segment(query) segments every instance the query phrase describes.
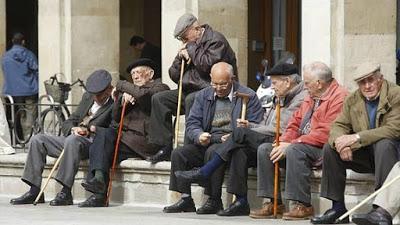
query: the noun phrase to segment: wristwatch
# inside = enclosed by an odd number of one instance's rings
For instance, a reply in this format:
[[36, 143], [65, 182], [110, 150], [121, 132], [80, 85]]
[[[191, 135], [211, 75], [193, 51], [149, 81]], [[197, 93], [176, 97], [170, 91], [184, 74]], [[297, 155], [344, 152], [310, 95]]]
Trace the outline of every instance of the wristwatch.
[[360, 142], [361, 138], [359, 134], [358, 133], [354, 134], [356, 135], [357, 141], [358, 142]]

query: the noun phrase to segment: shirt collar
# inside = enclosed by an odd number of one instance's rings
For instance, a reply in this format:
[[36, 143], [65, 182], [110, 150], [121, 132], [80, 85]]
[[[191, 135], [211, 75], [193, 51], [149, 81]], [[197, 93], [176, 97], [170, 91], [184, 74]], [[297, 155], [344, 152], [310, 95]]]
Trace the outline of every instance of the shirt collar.
[[[233, 86], [232, 84], [231, 90], [227, 97], [229, 98], [230, 102], [232, 102], [233, 98]], [[216, 98], [216, 94], [214, 91], [214, 101]]]

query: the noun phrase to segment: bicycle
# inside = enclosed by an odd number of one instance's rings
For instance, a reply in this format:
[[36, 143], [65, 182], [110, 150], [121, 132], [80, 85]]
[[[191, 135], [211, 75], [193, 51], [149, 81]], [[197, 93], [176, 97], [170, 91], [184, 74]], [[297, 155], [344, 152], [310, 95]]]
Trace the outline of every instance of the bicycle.
[[[38, 109], [38, 117], [32, 125], [30, 131], [28, 131], [26, 137], [19, 137], [19, 136], [14, 129], [14, 135], [16, 139], [20, 144], [25, 145], [30, 139], [34, 134], [41, 133], [60, 136], [61, 132], [62, 124], [71, 114], [66, 103], [69, 96], [69, 92], [71, 91], [71, 87], [77, 84], [85, 89], [86, 89], [83, 81], [78, 78], [78, 79], [71, 84], [58, 81], [57, 76], [61, 74], [59, 73], [50, 77], [49, 80], [44, 81], [45, 89], [47, 94], [43, 95], [39, 98]], [[19, 108], [15, 114], [15, 121], [21, 121], [29, 112], [24, 108]], [[41, 100], [46, 99], [51, 103], [49, 104], [43, 104]], [[42, 111], [41, 110], [41, 106], [50, 106]]]

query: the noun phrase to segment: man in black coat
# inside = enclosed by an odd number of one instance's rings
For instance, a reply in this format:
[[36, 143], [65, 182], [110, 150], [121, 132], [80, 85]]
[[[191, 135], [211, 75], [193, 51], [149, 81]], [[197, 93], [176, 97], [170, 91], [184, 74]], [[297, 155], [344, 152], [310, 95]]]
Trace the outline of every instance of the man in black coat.
[[[196, 17], [188, 13], [179, 18], [175, 27], [174, 36], [184, 44], [178, 52], [169, 71], [170, 78], [176, 83], [179, 83], [182, 58], [185, 62], [184, 73], [182, 83], [183, 92], [182, 99], [182, 111], [187, 119], [188, 117], [190, 108], [194, 101], [195, 93], [200, 90], [210, 85], [210, 75], [211, 67], [216, 63], [222, 61], [232, 65], [234, 73], [237, 76], [237, 67], [235, 54], [224, 36], [220, 33], [213, 30], [208, 24], [200, 25]], [[152, 99], [152, 109], [149, 138], [149, 141], [160, 146], [159, 152], [153, 156], [148, 159], [153, 163], [169, 159], [172, 149], [173, 131], [172, 122], [172, 115], [176, 114], [178, 95], [178, 90], [171, 90], [155, 94]]]
[[[86, 84], [87, 93], [84, 94], [76, 111], [63, 123], [62, 128], [63, 136], [57, 136], [44, 134], [40, 134], [33, 136], [30, 142], [28, 154], [23, 174], [21, 179], [30, 186], [30, 190], [18, 198], [11, 199], [10, 203], [14, 205], [25, 204], [32, 204], [39, 193], [42, 180], [42, 172], [46, 163], [46, 156], [58, 158], [64, 149], [64, 155], [61, 160], [55, 179], [64, 187], [49, 204], [53, 206], [72, 205], [73, 203], [71, 189], [73, 185], [75, 176], [78, 170], [80, 160], [88, 158], [89, 152], [89, 147], [93, 141], [92, 132], [101, 127], [108, 127], [111, 121], [111, 116], [113, 101], [110, 96], [112, 90], [111, 81], [112, 79], [110, 73], [105, 70], [97, 70], [88, 77]], [[45, 203], [43, 194], [37, 203]]]

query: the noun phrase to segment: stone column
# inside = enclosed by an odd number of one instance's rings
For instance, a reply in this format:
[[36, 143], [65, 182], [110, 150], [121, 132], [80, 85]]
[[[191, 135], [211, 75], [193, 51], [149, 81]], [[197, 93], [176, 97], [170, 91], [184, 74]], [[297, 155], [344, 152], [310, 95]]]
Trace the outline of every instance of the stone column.
[[[40, 84], [50, 76], [57, 72], [61, 72], [65, 74], [65, 81], [69, 82], [74, 81], [78, 78], [85, 80], [94, 70], [102, 68], [108, 70], [113, 76], [114, 80], [118, 79], [119, 71], [119, 0], [114, 1], [100, 0], [88, 0], [84, 1], [74, 0], [41, 0], [39, 3], [39, 58]], [[72, 103], [79, 103], [83, 91], [79, 88], [73, 88], [72, 97], [71, 99]], [[45, 92], [42, 85], [41, 93]]]
[[340, 82], [352, 90], [356, 89], [356, 84], [352, 82], [353, 78], [352, 74], [356, 65], [366, 61], [373, 61], [381, 64], [381, 70], [387, 80], [395, 81], [395, 71], [396, 63], [395, 59], [396, 39], [396, 0], [343, 0], [339, 1], [335, 0], [331, 0], [331, 19], [332, 23], [331, 30], [331, 64], [334, 73]]
[[[6, 9], [5, 0], [0, 0], [0, 34], [4, 34], [2, 35], [0, 35], [0, 62], [3, 54], [4, 54], [6, 47]], [[2, 93], [3, 81], [3, 73], [1, 69], [0, 70], [0, 87]]]

